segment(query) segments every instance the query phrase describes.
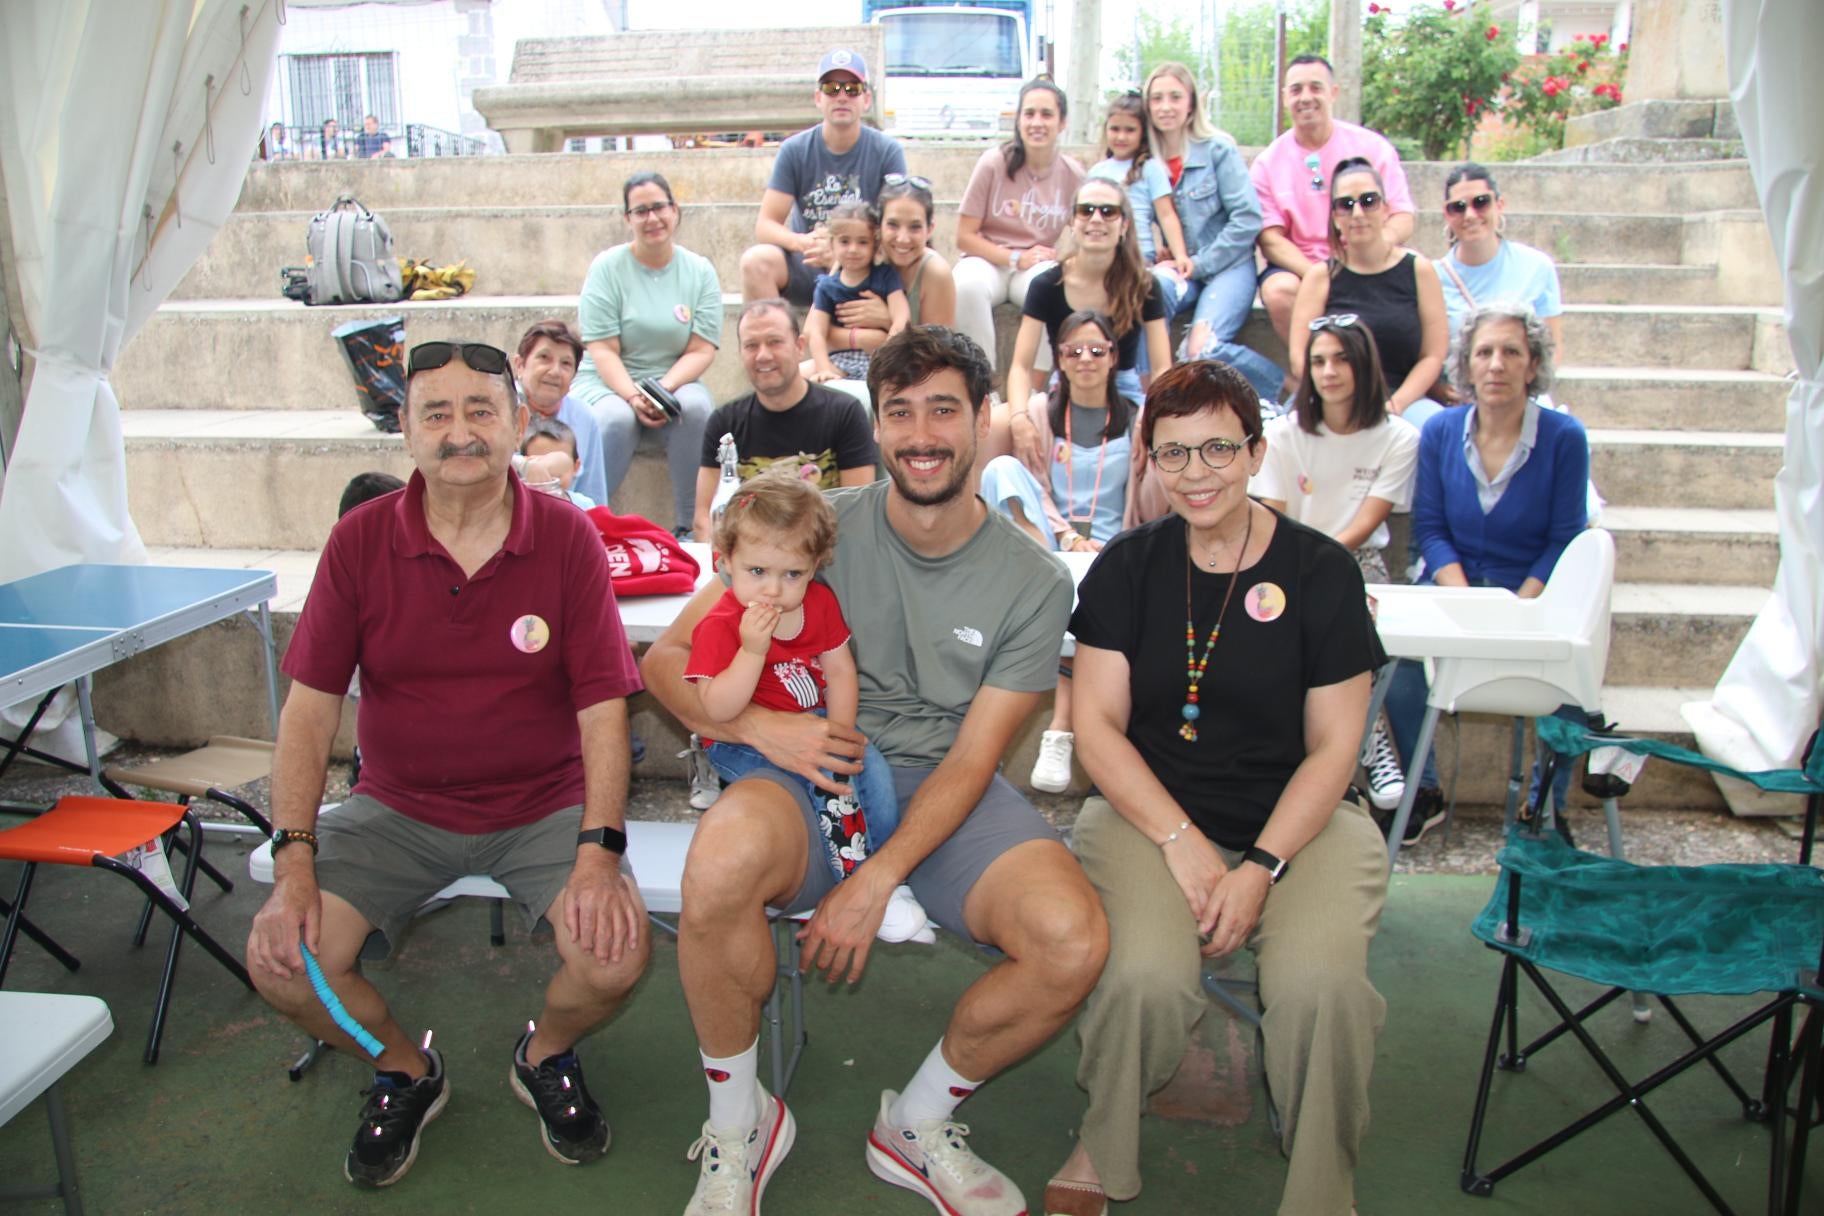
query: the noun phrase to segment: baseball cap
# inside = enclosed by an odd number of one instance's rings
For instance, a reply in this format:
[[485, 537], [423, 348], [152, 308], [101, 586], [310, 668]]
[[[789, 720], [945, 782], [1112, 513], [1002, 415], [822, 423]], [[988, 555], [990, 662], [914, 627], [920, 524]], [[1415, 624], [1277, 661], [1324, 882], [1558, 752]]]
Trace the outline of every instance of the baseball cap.
[[864, 82], [868, 79], [865, 61], [861, 55], [846, 48], [835, 48], [826, 53], [821, 59], [817, 75], [819, 80], [835, 71], [847, 72], [855, 76], [857, 80]]

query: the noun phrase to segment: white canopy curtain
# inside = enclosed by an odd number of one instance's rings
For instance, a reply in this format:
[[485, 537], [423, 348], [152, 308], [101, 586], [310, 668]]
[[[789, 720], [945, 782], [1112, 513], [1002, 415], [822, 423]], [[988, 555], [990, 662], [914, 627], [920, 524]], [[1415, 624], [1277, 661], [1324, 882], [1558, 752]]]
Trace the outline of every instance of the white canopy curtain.
[[[1824, 112], [1810, 95], [1824, 41], [1824, 7], [1815, 0], [1724, 0], [1724, 30], [1732, 99], [1757, 190], [1784, 276], [1786, 320], [1798, 375], [1788, 402], [1784, 465], [1775, 482], [1781, 556], [1772, 597], [1756, 619], [1710, 699], [1683, 708], [1704, 753], [1743, 771], [1795, 766], [1824, 706], [1824, 401], [1819, 362], [1824, 355], [1824, 126]], [[1733, 786], [1723, 790], [1738, 811], [1752, 809]]]
[[22, 423], [0, 490], [0, 582], [80, 561], [142, 562], [145, 552], [129, 515], [119, 406], [107, 377], [120, 350], [178, 283], [233, 208], [255, 145], [278, 37], [282, 0], [7, 0], [0, 4], [0, 175], [4, 175], [22, 316], [13, 319], [34, 366]]

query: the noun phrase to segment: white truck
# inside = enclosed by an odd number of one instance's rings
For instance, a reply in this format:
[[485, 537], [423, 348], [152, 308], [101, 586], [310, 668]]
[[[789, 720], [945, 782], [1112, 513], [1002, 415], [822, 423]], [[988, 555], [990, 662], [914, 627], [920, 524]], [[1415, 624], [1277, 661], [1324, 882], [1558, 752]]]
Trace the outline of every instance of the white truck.
[[1020, 84], [1044, 69], [1044, 39], [1032, 32], [1033, 0], [947, 0], [925, 4], [915, 0], [863, 0], [863, 20], [883, 27], [886, 62], [881, 72], [884, 130], [899, 138], [1000, 139], [1012, 134]]

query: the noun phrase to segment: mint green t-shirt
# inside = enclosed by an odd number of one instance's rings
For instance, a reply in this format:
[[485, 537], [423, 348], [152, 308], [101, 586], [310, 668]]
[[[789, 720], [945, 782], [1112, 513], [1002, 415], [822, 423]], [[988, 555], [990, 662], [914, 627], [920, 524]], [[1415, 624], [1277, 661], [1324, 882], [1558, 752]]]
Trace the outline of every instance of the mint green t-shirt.
[[[663, 270], [654, 271], [635, 260], [630, 243], [603, 250], [591, 263], [579, 298], [579, 331], [585, 343], [619, 336], [621, 358], [632, 378], [663, 376], [680, 357], [693, 333], [719, 347], [722, 318], [721, 290], [712, 264], [704, 257], [675, 245], [672, 259]], [[587, 390], [605, 389], [589, 354], [585, 354], [577, 374], [577, 384], [591, 399], [598, 394]]]

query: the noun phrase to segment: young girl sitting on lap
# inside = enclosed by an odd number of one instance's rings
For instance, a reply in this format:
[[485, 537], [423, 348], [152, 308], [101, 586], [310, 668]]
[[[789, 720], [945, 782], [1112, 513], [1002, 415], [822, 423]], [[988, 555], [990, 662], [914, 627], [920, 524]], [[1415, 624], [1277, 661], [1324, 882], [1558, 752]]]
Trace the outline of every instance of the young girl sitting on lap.
[[[853, 730], [859, 703], [858, 673], [848, 642], [850, 633], [833, 591], [813, 577], [834, 555], [837, 518], [819, 490], [789, 472], [771, 469], [743, 483], [716, 524], [713, 547], [730, 588], [695, 628], [685, 677], [695, 684], [706, 716], [718, 723], [730, 722], [751, 703], [773, 710], [826, 714], [834, 722]], [[852, 778], [853, 797], [836, 797], [806, 781], [819, 822], [822, 852], [838, 880], [846, 877], [898, 826], [899, 810], [890, 769], [871, 742], [864, 751], [863, 771]], [[742, 744], [705, 740], [710, 761], [726, 784], [771, 764], [761, 753]], [[902, 911], [890, 907], [883, 935], [905, 915], [914, 932], [926, 924], [908, 889], [901, 887], [893, 899], [912, 906]]]
[[[872, 350], [910, 323], [910, 308], [898, 270], [888, 262], [879, 262], [879, 217], [872, 204], [848, 201], [835, 207], [826, 222], [836, 269], [818, 278], [805, 328], [812, 356], [811, 380], [821, 382], [843, 379], [865, 380]], [[886, 302], [890, 323], [886, 330], [839, 326], [834, 318], [839, 305], [861, 299], [868, 292]]]

